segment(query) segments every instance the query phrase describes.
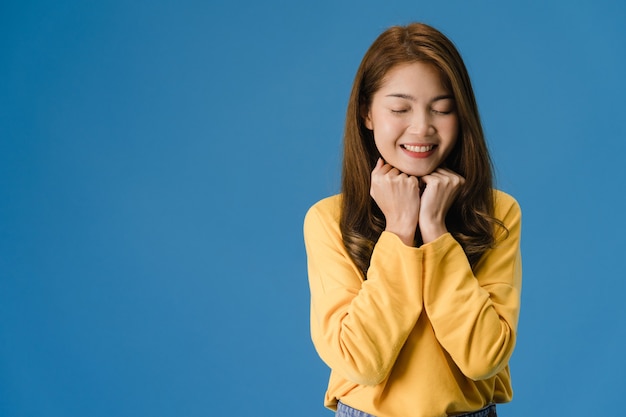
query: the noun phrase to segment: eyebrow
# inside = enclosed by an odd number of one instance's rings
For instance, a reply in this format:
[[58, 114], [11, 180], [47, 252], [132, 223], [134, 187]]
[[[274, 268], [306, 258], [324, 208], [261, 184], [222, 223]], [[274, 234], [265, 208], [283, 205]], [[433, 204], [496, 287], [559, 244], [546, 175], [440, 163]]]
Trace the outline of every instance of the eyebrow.
[[[408, 94], [398, 93], [394, 93], [386, 95], [386, 97], [396, 97], [409, 100], [412, 101], [416, 101], [416, 98]], [[448, 99], [454, 99], [454, 96], [449, 94], [443, 94], [445, 95], [440, 95], [435, 97], [430, 101], [432, 102]]]

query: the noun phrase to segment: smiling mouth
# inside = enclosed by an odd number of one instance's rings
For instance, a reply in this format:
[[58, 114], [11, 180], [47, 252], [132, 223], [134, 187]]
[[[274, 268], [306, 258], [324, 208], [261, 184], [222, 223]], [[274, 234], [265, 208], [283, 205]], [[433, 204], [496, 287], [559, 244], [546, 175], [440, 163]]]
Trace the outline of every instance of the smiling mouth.
[[413, 145], [403, 144], [405, 145], [401, 145], [401, 147], [409, 151], [416, 153], [425, 153], [430, 151], [434, 149], [437, 145]]

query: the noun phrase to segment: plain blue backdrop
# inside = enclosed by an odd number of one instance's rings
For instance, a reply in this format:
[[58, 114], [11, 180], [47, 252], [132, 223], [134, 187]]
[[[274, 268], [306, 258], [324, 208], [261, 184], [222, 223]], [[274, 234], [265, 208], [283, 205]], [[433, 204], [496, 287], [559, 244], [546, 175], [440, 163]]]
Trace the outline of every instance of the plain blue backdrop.
[[437, 26], [456, 43], [470, 71], [497, 173], [497, 185], [517, 198], [523, 209], [524, 290], [518, 344], [511, 362], [515, 393], [513, 402], [499, 408], [501, 416], [614, 415], [624, 408], [620, 402], [626, 390], [624, 233], [625, 127], [626, 8], [621, 1], [490, 2], [486, 1], [265, 1], [2, 1], [0, 8], [0, 417], [186, 416], [332, 416], [321, 405], [329, 371], [315, 353], [309, 338], [306, 263], [301, 231], [304, 213], [315, 201], [338, 191], [342, 129], [348, 94], [360, 59], [375, 37], [390, 25], [421, 21]]

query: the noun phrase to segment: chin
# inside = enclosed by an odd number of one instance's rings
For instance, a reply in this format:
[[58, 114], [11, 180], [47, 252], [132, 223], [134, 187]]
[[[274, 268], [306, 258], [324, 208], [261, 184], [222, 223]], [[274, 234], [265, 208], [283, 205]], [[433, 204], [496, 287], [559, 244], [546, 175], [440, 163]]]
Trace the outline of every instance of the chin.
[[403, 172], [408, 175], [418, 177], [423, 177], [423, 176], [431, 174], [435, 169], [436, 168], [421, 168], [423, 169], [418, 168], [414, 168], [406, 167], [409, 168], [405, 170], [399, 169]]

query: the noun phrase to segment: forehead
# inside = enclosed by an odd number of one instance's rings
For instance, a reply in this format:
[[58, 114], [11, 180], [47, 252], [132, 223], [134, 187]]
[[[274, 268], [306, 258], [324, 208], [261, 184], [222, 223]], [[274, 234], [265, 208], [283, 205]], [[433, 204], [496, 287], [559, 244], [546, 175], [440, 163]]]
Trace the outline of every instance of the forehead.
[[387, 72], [383, 78], [379, 91], [390, 92], [390, 91], [403, 92], [410, 91], [413, 93], [421, 93], [426, 94], [431, 93], [436, 94], [449, 93], [449, 89], [439, 69], [432, 64], [423, 62], [410, 62], [396, 65], [389, 70]]

